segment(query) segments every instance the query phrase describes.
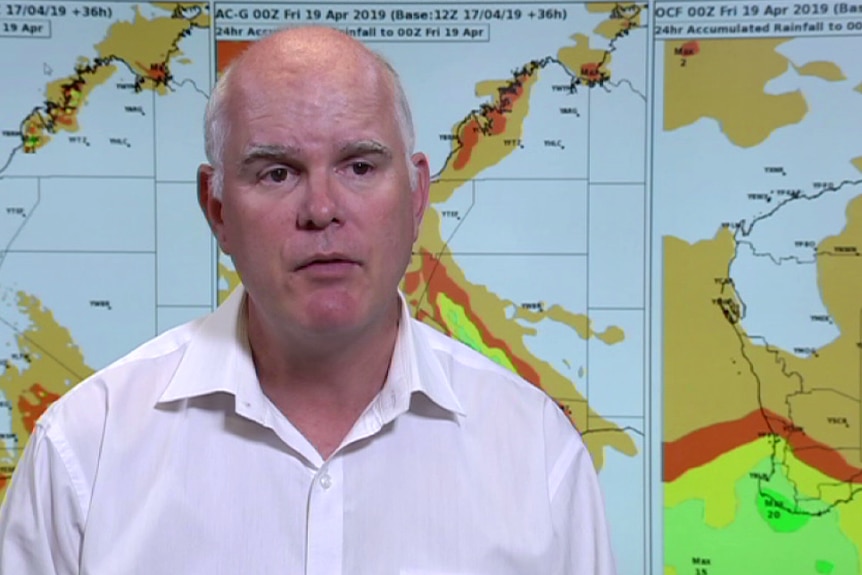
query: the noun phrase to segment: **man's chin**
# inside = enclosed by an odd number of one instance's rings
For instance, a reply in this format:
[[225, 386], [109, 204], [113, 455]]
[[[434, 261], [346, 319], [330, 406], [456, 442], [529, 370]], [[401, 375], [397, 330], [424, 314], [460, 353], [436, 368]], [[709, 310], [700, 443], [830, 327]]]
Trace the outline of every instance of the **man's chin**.
[[308, 302], [301, 311], [302, 317], [301, 324], [306, 332], [324, 335], [328, 334], [335, 335], [341, 333], [350, 333], [354, 331], [363, 323], [362, 319], [363, 315], [360, 304], [352, 298], [344, 296], [340, 297], [332, 296], [328, 297], [317, 297]]
[[298, 313], [300, 330], [311, 336], [337, 338], [341, 337], [356, 338], [378, 331], [386, 331], [385, 323], [391, 319], [396, 326], [398, 314], [397, 299], [393, 294], [392, 308], [378, 309], [368, 301], [349, 292], [317, 293], [307, 299]]

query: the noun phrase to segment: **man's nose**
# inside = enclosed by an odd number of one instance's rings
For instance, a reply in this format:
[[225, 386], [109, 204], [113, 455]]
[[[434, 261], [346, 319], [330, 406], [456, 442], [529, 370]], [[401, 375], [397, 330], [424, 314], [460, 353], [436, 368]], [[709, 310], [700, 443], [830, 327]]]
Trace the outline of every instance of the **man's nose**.
[[341, 223], [342, 219], [337, 184], [333, 174], [322, 172], [315, 174], [309, 174], [297, 214], [297, 226], [301, 229], [323, 229], [334, 223]]

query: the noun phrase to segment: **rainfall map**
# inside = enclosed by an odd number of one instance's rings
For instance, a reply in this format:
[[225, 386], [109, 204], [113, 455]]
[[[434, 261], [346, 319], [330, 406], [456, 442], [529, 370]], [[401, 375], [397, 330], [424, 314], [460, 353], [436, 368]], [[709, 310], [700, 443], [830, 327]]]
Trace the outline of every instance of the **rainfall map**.
[[401, 288], [415, 317], [469, 345], [546, 391], [568, 415], [589, 448], [603, 488], [620, 574], [736, 575], [742, 573], [857, 574], [862, 557], [862, 162], [862, 4], [839, 2], [347, 2], [0, 2], [0, 63], [8, 73], [0, 110], [0, 498], [40, 414], [74, 385], [156, 334], [212, 311], [240, 281], [229, 259], [219, 252], [196, 202], [195, 172], [203, 156], [203, 110], [217, 76], [252, 42], [280, 28], [315, 23], [339, 28], [384, 55], [400, 73], [415, 116], [418, 148], [429, 155], [432, 170], [431, 203]]

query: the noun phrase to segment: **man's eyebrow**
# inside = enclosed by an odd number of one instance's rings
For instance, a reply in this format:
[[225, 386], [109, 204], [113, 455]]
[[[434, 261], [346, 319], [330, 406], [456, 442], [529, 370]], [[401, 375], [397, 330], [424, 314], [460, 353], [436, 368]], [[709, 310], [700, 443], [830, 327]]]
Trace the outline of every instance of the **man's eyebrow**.
[[341, 146], [339, 150], [342, 155], [347, 156], [377, 155], [381, 155], [389, 159], [393, 157], [392, 150], [387, 146], [375, 140], [361, 140], [348, 142]]
[[247, 165], [260, 160], [275, 160], [282, 161], [289, 158], [298, 156], [300, 152], [299, 148], [293, 146], [258, 144], [251, 144], [244, 152], [240, 160], [240, 165]]

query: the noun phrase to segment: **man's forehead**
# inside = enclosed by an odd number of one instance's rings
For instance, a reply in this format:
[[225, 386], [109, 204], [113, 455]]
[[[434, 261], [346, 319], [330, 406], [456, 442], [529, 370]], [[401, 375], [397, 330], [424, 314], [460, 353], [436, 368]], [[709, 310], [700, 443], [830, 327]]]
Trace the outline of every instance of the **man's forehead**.
[[393, 84], [378, 68], [346, 66], [341, 63], [331, 66], [309, 66], [307, 62], [296, 64], [289, 62], [278, 64], [271, 62], [261, 67], [251, 67], [240, 69], [231, 88], [236, 101], [245, 105], [253, 105], [273, 100], [294, 101], [311, 105], [320, 102], [335, 103], [339, 101], [359, 107], [382, 105], [387, 106], [394, 103]]
[[272, 73], [238, 78], [228, 105], [232, 121], [249, 122], [259, 118], [285, 125], [296, 124], [298, 128], [311, 120], [321, 125], [326, 125], [337, 131], [339, 124], [343, 124], [344, 129], [356, 129], [359, 125], [369, 129], [387, 130], [389, 126], [398, 124], [395, 95], [391, 83], [369, 75], [358, 74], [354, 71], [317, 70], [309, 72], [283, 68]]
[[[303, 146], [313, 139], [331, 149], [336, 140], [341, 148], [354, 141], [379, 141], [390, 149], [397, 149], [401, 140], [394, 81], [382, 61], [364, 47], [357, 48], [353, 39], [346, 43], [342, 37], [324, 33], [323, 41], [314, 41], [304, 38], [299, 42], [285, 40], [273, 43], [267, 38], [254, 45], [235, 63], [237, 67], [231, 73], [227, 105], [230, 122], [246, 136], [239, 138], [237, 152], [241, 152], [252, 140], [261, 145], [276, 145]], [[264, 48], [274, 48], [264, 53]]]
[[228, 113], [231, 120], [256, 131], [294, 131], [297, 138], [308, 138], [311, 132], [325, 130], [328, 139], [348, 140], [360, 136], [367, 139], [384, 139], [390, 129], [398, 129], [398, 120], [393, 98], [384, 91], [358, 90], [351, 86], [322, 84], [317, 88], [308, 85], [298, 86], [291, 82], [284, 83], [270, 82], [257, 89], [249, 85], [243, 87], [240, 94], [229, 103]]
[[338, 156], [379, 153], [389, 156], [401, 150], [404, 143], [393, 103], [390, 99], [368, 97], [368, 95], [323, 93], [316, 95], [293, 95], [271, 87], [266, 94], [258, 94], [249, 100], [234, 100], [229, 115], [234, 126], [232, 147], [243, 156], [250, 149], [280, 150], [283, 156], [302, 157], [323, 151]]

